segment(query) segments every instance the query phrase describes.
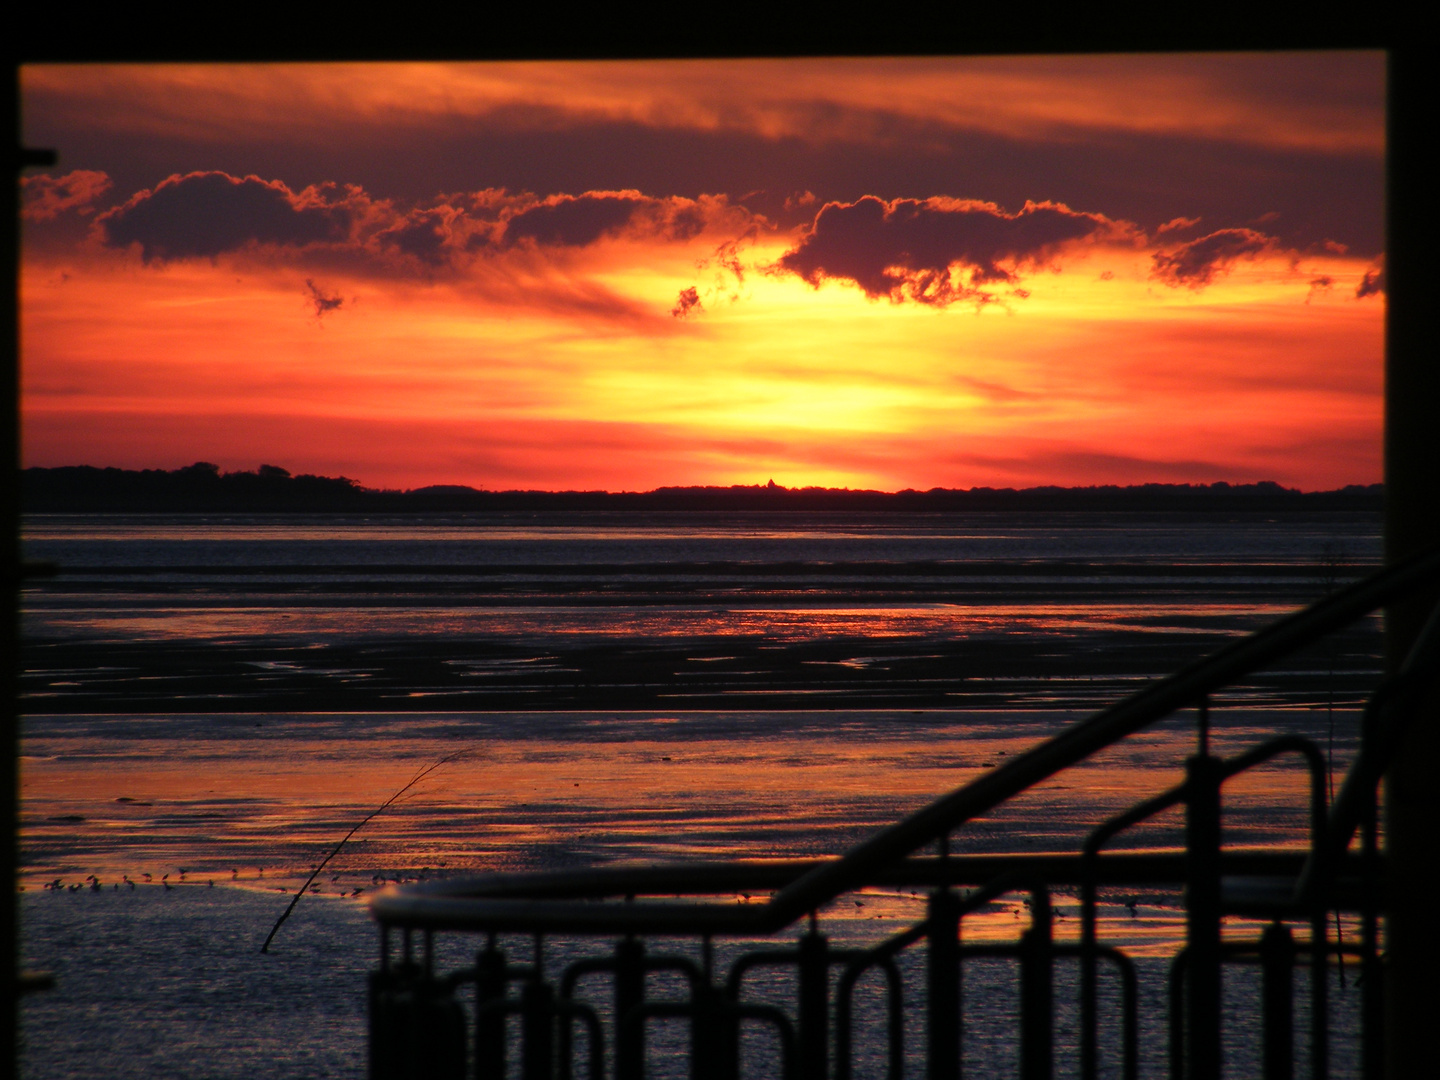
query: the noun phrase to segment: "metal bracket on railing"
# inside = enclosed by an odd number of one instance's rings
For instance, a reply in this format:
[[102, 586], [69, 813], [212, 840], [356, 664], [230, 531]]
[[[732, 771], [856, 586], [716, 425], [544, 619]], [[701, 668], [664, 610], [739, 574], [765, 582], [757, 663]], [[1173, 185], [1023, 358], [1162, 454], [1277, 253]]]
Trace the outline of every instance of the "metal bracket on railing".
[[[621, 1019], [621, 1029], [643, 1027], [645, 1020], [654, 1017], [690, 1017], [692, 1021], [692, 1080], [733, 1080], [738, 1068], [738, 1022], [745, 1019], [763, 1020], [775, 1028], [780, 1039], [783, 1080], [797, 1080], [794, 1027], [789, 1017], [778, 1007], [763, 1004], [730, 1002], [718, 993], [713, 993], [689, 1002], [667, 1001], [647, 1002], [632, 1010]], [[724, 1040], [715, 1040], [709, 1036], [724, 1032]], [[696, 1040], [702, 1031], [708, 1033]]]

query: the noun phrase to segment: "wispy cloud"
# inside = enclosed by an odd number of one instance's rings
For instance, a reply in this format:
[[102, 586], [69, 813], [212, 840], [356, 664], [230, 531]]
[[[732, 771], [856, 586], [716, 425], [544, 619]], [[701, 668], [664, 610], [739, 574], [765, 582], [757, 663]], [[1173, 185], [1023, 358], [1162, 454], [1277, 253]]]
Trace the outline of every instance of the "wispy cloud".
[[1157, 252], [1153, 257], [1153, 276], [1173, 287], [1184, 286], [1199, 289], [1211, 283], [1217, 274], [1226, 273], [1237, 260], [1255, 258], [1273, 249], [1275, 245], [1274, 238], [1246, 227], [1219, 230], [1170, 250]]
[[1355, 294], [1357, 299], [1359, 299], [1384, 293], [1386, 289], [1385, 270], [1383, 258], [1376, 265], [1365, 272]]
[[696, 310], [702, 309], [702, 304], [696, 287], [692, 286], [679, 291], [676, 306], [669, 312], [673, 317], [684, 318]]
[[113, 187], [112, 179], [105, 172], [94, 170], [75, 170], [58, 177], [43, 174], [21, 177], [22, 201], [22, 218], [37, 222], [51, 221], [69, 210], [84, 216], [94, 212], [93, 204]]
[[317, 319], [321, 318], [327, 313], [340, 309], [344, 302], [340, 295], [328, 295], [308, 277], [305, 284], [310, 300], [313, 305]]

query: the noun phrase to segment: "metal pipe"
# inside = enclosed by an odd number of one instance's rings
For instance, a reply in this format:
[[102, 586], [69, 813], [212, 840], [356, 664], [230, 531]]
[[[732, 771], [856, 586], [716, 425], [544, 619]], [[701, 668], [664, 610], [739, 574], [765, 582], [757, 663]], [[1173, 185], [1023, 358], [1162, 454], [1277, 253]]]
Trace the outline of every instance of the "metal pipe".
[[1384, 1075], [1385, 1051], [1384, 1026], [1384, 980], [1379, 953], [1378, 897], [1381, 881], [1377, 823], [1378, 811], [1375, 789], [1371, 786], [1362, 819], [1362, 857], [1363, 863], [1361, 900], [1362, 932], [1361, 976], [1362, 984], [1362, 1075], [1377, 1080]]
[[1053, 1066], [1053, 1003], [1052, 916], [1048, 890], [1041, 885], [1031, 891], [1031, 924], [1020, 938], [1020, 1073], [1022, 1080], [1050, 1080]]
[[1328, 990], [1329, 949], [1328, 938], [1328, 912], [1324, 906], [1316, 906], [1311, 915], [1311, 1080], [1326, 1080], [1329, 1075], [1329, 1023]]
[[852, 1018], [850, 1013], [853, 988], [860, 975], [873, 966], [883, 966], [889, 980], [889, 1080], [902, 1080], [904, 1063], [903, 1042], [903, 986], [893, 955], [924, 937], [929, 924], [921, 923], [852, 958], [842, 972], [837, 986], [836, 1080], [850, 1080], [852, 1065], [850, 1058]]
[[873, 879], [891, 864], [1009, 798], [1170, 713], [1349, 622], [1440, 575], [1440, 549], [1420, 554], [1340, 591], [1153, 684], [1037, 746], [876, 834], [840, 859], [819, 864], [788, 883], [765, 905], [694, 905], [681, 910], [673, 906], [629, 904], [625, 915], [592, 904], [544, 905], [458, 897], [452, 888], [423, 886], [383, 892], [372, 901], [372, 909], [382, 922], [411, 923], [422, 921], [437, 928], [510, 929], [537, 925], [543, 906], [558, 924], [579, 932], [642, 931], [664, 933], [772, 933]]
[[827, 1080], [829, 1039], [828, 1024], [829, 999], [828, 988], [830, 960], [827, 937], [815, 930], [810, 930], [801, 936], [797, 955], [798, 967], [797, 1049], [799, 1056], [799, 1072], [802, 1080]]
[[1188, 1061], [1185, 1018], [1186, 1012], [1186, 989], [1188, 981], [1188, 948], [1183, 947], [1178, 950], [1171, 963], [1168, 981], [1169, 1001], [1168, 1022], [1170, 1073], [1171, 1080], [1190, 1080], [1186, 1067]]
[[961, 906], [960, 898], [950, 889], [938, 889], [930, 896], [927, 920], [927, 1080], [958, 1080], [961, 1075], [961, 972], [959, 960], [959, 941]]
[[[1261, 939], [1262, 987], [1263, 1075], [1266, 1080], [1293, 1080], [1293, 974], [1295, 955], [1294, 941], [1288, 926], [1276, 919], [1264, 932]], [[1323, 970], [1323, 962], [1317, 965]]]
[[645, 945], [639, 938], [625, 937], [616, 943], [614, 961], [615, 1072], [616, 1080], [641, 1080], [644, 1071], [645, 1045], [643, 1024], [628, 1030], [620, 1021], [631, 1011], [643, 1005], [645, 998]]
[[507, 990], [508, 974], [506, 956], [496, 947], [493, 936], [485, 949], [476, 955], [476, 990], [477, 1012], [475, 1024], [474, 1051], [477, 1080], [504, 1080], [506, 1073], [506, 1035], [504, 1014], [494, 1010], [485, 1013], [486, 1006], [504, 1001]]
[[1186, 843], [1188, 860], [1186, 898], [1189, 963], [1186, 993], [1186, 1055], [1188, 1080], [1219, 1080], [1221, 1067], [1220, 966], [1220, 796], [1221, 762], [1214, 757], [1195, 755], [1186, 760]]
[[[589, 1080], [604, 1080], [604, 1049], [603, 1030], [597, 1014], [593, 1008], [583, 1003], [561, 999], [554, 1002], [554, 1009], [557, 1015], [568, 1019], [578, 1017], [585, 1022], [588, 1034], [589, 1068]], [[572, 1073], [572, 1064], [570, 1057], [571, 1041], [567, 1036], [560, 1063], [562, 1076], [569, 1077]], [[558, 1030], [568, 1033], [569, 1025], [566, 1021], [558, 1024]]]
[[1336, 593], [1153, 684], [936, 801], [857, 846], [841, 860], [821, 866], [779, 892], [766, 907], [763, 925], [784, 925], [861, 884], [869, 873], [953, 830], [957, 826], [1099, 750], [1276, 659], [1315, 640], [1440, 574], [1440, 550], [1432, 550], [1381, 572]]
[[553, 1054], [554, 994], [550, 985], [535, 977], [522, 986], [520, 1006], [522, 1039], [521, 1052], [521, 1080], [553, 1080], [554, 1063]]

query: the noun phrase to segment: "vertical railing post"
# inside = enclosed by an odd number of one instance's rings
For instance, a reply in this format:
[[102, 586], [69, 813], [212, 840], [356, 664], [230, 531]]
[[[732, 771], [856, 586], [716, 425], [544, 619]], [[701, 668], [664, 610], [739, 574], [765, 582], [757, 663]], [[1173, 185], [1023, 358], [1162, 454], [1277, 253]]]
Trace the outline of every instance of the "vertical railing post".
[[1097, 923], [1094, 857], [1088, 849], [1082, 864], [1081, 900], [1080, 1005], [1080, 1080], [1095, 1080], [1098, 1064], [1097, 1029], [1098, 1019], [1096, 976]]
[[1362, 823], [1362, 968], [1362, 1076], [1369, 1080], [1381, 1080], [1384, 1074], [1385, 1046], [1384, 978], [1379, 952], [1378, 896], [1381, 884], [1377, 828], [1377, 808], [1374, 788], [1366, 790]]
[[396, 990], [399, 980], [396, 972], [387, 968], [369, 973], [368, 986], [369, 1046], [368, 1073], [369, 1080], [388, 1080], [403, 1076], [409, 1067], [409, 1062], [405, 1060], [405, 1044], [404, 1015], [398, 1006]]
[[1185, 1002], [1185, 1040], [1186, 1080], [1218, 1080], [1221, 1068], [1220, 843], [1220, 796], [1221, 762], [1206, 752], [1187, 758], [1186, 889], [1188, 957]]
[[1330, 951], [1328, 943], [1328, 912], [1321, 902], [1316, 905], [1311, 918], [1312, 955], [1310, 972], [1311, 976], [1311, 1075], [1314, 1080], [1327, 1080], [1329, 1073], [1329, 985], [1328, 980]]
[[1295, 952], [1292, 934], [1287, 926], [1277, 920], [1264, 930], [1261, 941], [1263, 1044], [1264, 1080], [1293, 1080], [1293, 975]]
[[1042, 886], [1034, 889], [1031, 895], [1031, 924], [1020, 939], [1020, 1070], [1021, 1080], [1050, 1080], [1053, 1062], [1052, 1000], [1053, 988], [1052, 918], [1048, 893]]
[[[477, 1080], [504, 1080], [506, 1073], [506, 1017], [497, 1010], [478, 1017], [475, 1032], [475, 1068]], [[478, 953], [476, 960], [476, 997], [477, 1011], [505, 997], [507, 986], [507, 963], [504, 953], [497, 949], [493, 934], [486, 949]]]
[[382, 924], [380, 942], [380, 969], [369, 974], [368, 986], [369, 1050], [367, 1075], [372, 1080], [386, 1080], [400, 1074], [402, 1066], [398, 1056], [399, 1036], [390, 992], [397, 978], [391, 967], [390, 948], [391, 927]]
[[928, 1011], [927, 1020], [927, 1080], [959, 1080], [961, 1073], [961, 978], [959, 937], [960, 899], [952, 890], [943, 886], [930, 895], [928, 912], [927, 971]]
[[798, 954], [798, 1040], [799, 1068], [801, 1080], [828, 1080], [828, 1064], [829, 960], [827, 938], [819, 933], [812, 918], [811, 929], [800, 937]]
[[537, 932], [534, 937], [534, 954], [531, 977], [524, 985], [521, 994], [521, 1024], [522, 1040], [521, 1080], [554, 1080], [555, 1047], [553, 1038], [555, 1026], [554, 988], [545, 981], [543, 935]]
[[521, 1080], [554, 1080], [554, 1053], [553, 1036], [555, 1017], [553, 988], [537, 973], [536, 977], [525, 982], [521, 994], [522, 1055]]
[[1168, 1021], [1168, 1054], [1171, 1080], [1184, 1080], [1187, 1055], [1185, 1045], [1185, 990], [1188, 980], [1188, 951], [1183, 945], [1172, 960], [1167, 983], [1169, 1004]]
[[623, 1022], [630, 1011], [642, 1005], [645, 997], [645, 947], [642, 941], [633, 937], [626, 937], [617, 943], [615, 951], [614, 994], [615, 1052], [615, 1080], [640, 1080], [644, 1070], [644, 1024], [628, 1025]]
[[714, 983], [713, 943], [707, 935], [703, 941], [703, 980], [693, 988], [694, 1002], [692, 1025], [691, 1080], [734, 1080], [738, 1076], [739, 1058], [739, 1030], [734, 1008], [726, 998], [723, 989]]

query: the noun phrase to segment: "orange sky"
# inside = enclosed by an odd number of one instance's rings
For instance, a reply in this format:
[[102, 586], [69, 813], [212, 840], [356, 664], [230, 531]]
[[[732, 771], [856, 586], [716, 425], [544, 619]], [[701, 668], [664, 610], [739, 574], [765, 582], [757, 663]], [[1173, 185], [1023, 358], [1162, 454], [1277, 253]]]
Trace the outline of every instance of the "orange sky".
[[202, 459], [240, 470], [265, 462], [391, 488], [450, 482], [481, 487], [646, 489], [669, 484], [779, 483], [882, 488], [1271, 480], [1311, 490], [1380, 480], [1383, 319], [1383, 55], [1334, 53], [1212, 56], [347, 66], [33, 67], [22, 70], [25, 139], [59, 150], [58, 167], [26, 177], [22, 290], [24, 462], [172, 468]]

